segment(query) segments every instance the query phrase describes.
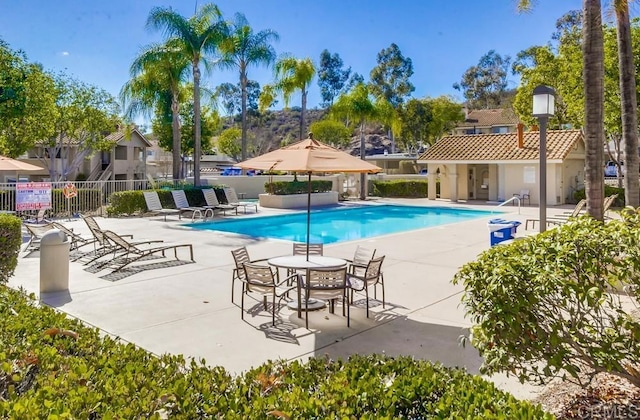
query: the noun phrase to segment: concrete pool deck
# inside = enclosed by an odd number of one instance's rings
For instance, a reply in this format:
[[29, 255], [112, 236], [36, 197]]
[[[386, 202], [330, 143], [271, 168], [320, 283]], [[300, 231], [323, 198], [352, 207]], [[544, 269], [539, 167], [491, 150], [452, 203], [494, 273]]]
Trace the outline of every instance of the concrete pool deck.
[[[334, 358], [346, 358], [351, 354], [384, 353], [391, 356], [404, 355], [464, 368], [476, 375], [482, 360], [475, 349], [458, 345], [459, 337], [467, 333], [470, 324], [459, 304], [463, 288], [450, 283], [460, 267], [490, 247], [487, 223], [492, 216], [522, 222], [517, 237], [535, 233], [524, 229], [525, 219], [538, 217], [538, 207], [518, 207], [507, 205], [497, 209], [495, 204], [474, 203], [470, 204], [422, 199], [384, 199], [377, 202], [431, 206], [447, 206], [499, 211], [503, 213], [459, 223], [353, 241], [324, 245], [324, 255], [351, 259], [357, 245], [378, 249], [376, 255], [386, 255], [383, 267], [386, 290], [386, 308], [373, 302], [370, 319], [365, 317], [364, 295], [358, 295], [351, 309], [351, 328], [347, 326], [339, 308], [333, 315], [326, 309], [310, 313], [309, 330], [303, 327], [305, 320], [283, 305], [277, 315], [275, 327], [271, 325], [271, 313], [263, 310], [261, 301], [252, 298], [246, 299], [244, 322], [239, 315], [240, 284], [236, 281], [235, 304], [231, 302], [231, 275], [234, 264], [230, 251], [245, 245], [253, 259], [291, 254], [291, 241], [255, 239], [228, 233], [190, 229], [181, 225], [189, 222], [189, 218], [168, 217], [165, 223], [163, 217], [97, 218], [101, 227], [122, 234], [133, 234], [135, 239], [163, 239], [168, 242], [193, 244], [195, 263], [168, 266], [120, 275], [109, 275], [106, 271], [91, 273], [79, 262], [70, 262], [69, 292], [45, 293], [39, 296], [42, 302], [113, 335], [157, 354], [179, 353], [187, 357], [204, 358], [209, 365], [221, 365], [232, 373], [239, 373], [269, 360], [282, 359], [292, 360], [325, 355]], [[39, 259], [37, 252], [21, 258], [9, 285], [39, 295]], [[519, 398], [533, 398], [541, 389], [520, 384], [513, 378], [494, 376], [490, 380]], [[81, 219], [61, 222], [79, 233], [89, 236], [88, 228]], [[548, 209], [549, 216], [574, 208], [568, 205]], [[284, 212], [261, 208], [257, 216]], [[241, 214], [237, 218], [253, 216]], [[155, 264], [153, 260], [141, 264]]]

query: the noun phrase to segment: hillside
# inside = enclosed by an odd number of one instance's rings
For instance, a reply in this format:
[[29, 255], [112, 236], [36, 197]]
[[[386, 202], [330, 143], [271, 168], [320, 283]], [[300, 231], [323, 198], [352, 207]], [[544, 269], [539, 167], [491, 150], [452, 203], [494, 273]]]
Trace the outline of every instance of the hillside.
[[[249, 116], [248, 120], [249, 126], [249, 137], [254, 143], [260, 154], [279, 148], [283, 141], [292, 142], [298, 139], [299, 134], [300, 108], [292, 108], [287, 110], [269, 111], [260, 116]], [[380, 154], [385, 150], [390, 150], [390, 141], [382, 127], [378, 124], [371, 124], [366, 131], [365, 142], [367, 155]], [[327, 111], [323, 109], [310, 109], [305, 112], [307, 132], [309, 127], [313, 122], [323, 119]], [[351, 145], [346, 151], [353, 155], [360, 155], [359, 132], [356, 128], [353, 133]], [[240, 127], [240, 115], [233, 120], [233, 125]], [[231, 122], [225, 122], [224, 129], [231, 127]]]

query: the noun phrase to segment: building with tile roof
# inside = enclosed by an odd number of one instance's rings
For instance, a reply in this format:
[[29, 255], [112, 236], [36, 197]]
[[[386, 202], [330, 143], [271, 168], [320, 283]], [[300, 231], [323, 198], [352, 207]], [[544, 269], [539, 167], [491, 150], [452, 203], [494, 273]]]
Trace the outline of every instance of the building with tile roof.
[[517, 124], [521, 122], [512, 109], [506, 108], [504, 109], [489, 109], [469, 110], [465, 111], [465, 120], [457, 124], [452, 133], [453, 135], [474, 134], [507, 133], [517, 131]]
[[[466, 200], [504, 201], [524, 190], [529, 190], [531, 204], [539, 204], [539, 131], [518, 131], [512, 133], [496, 134], [454, 135], [443, 137], [418, 158], [418, 163], [427, 165], [429, 182], [434, 186], [438, 176], [440, 180], [440, 198], [447, 198], [453, 201]], [[584, 137], [580, 130], [553, 130], [547, 132], [547, 204], [558, 205], [573, 201], [573, 192], [583, 187], [584, 181], [585, 152]], [[436, 189], [429, 188], [429, 199], [436, 199]]]
[[[79, 177], [85, 178], [90, 181], [101, 180], [123, 180], [146, 179], [146, 152], [152, 145], [136, 127], [130, 130], [119, 129], [107, 135], [105, 141], [113, 142], [113, 147], [109, 150], [97, 152], [83, 159], [79, 167], [67, 176], [67, 180], [75, 180]], [[53, 165], [59, 174], [63, 172], [63, 157], [66, 162], [72, 161], [82, 151], [78, 151], [78, 142], [71, 139], [66, 139], [61, 142], [62, 146], [52, 163], [48, 155], [48, 149], [41, 145], [37, 145], [31, 149], [23, 156], [19, 160], [42, 167], [42, 171], [29, 173], [30, 180], [35, 181], [49, 180], [51, 175], [47, 165]]]

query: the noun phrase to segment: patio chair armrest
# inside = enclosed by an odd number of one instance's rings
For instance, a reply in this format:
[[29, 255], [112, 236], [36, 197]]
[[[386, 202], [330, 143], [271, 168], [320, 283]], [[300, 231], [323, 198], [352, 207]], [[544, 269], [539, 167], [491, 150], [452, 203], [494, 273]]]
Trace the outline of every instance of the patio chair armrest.
[[[299, 274], [295, 273], [288, 276], [283, 280], [280, 281], [275, 285], [279, 287], [284, 284], [291, 287], [292, 288], [296, 287], [298, 282], [299, 282], [301, 277]], [[299, 279], [295, 282], [291, 282], [291, 280], [295, 277]]]
[[[366, 285], [366, 280], [364, 276], [359, 276], [351, 273], [347, 273], [346, 283], [349, 288], [360, 291], [364, 289], [364, 285]], [[351, 280], [355, 280], [355, 282], [353, 281]]]

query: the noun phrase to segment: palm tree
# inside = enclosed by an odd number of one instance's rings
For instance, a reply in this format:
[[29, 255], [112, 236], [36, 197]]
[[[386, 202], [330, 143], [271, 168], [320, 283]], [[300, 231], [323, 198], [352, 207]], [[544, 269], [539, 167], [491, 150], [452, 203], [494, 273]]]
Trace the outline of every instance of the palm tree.
[[585, 96], [585, 123], [584, 127], [586, 150], [586, 164], [585, 177], [587, 204], [587, 210], [588, 214], [598, 220], [603, 220], [604, 180], [603, 168], [604, 164], [604, 153], [603, 148], [605, 136], [604, 131], [604, 52], [601, 9], [601, 0], [583, 0], [583, 38], [582, 42], [583, 60], [583, 77]]
[[193, 74], [194, 128], [194, 185], [198, 186], [200, 182], [201, 132], [200, 82], [201, 78], [200, 63], [205, 60], [206, 56], [217, 52], [228, 33], [228, 26], [222, 19], [220, 11], [216, 5], [209, 3], [202, 6], [193, 17], [187, 19], [180, 15], [170, 8], [156, 7], [151, 10], [147, 20], [147, 28], [163, 31], [168, 38], [176, 41], [183, 55], [190, 59]]
[[[354, 121], [358, 123], [360, 136], [360, 158], [365, 160], [365, 129], [367, 121], [378, 121], [385, 116], [386, 107], [382, 103], [373, 101], [368, 85], [359, 82], [351, 91], [340, 96], [333, 105], [330, 112], [332, 117], [339, 119]], [[360, 199], [365, 201], [367, 192], [366, 183], [366, 174], [362, 173], [360, 180]]]
[[[604, 48], [600, 0], [583, 0], [583, 22], [582, 35], [583, 75], [585, 114], [584, 130], [586, 150], [585, 189], [587, 200], [587, 213], [592, 217], [598, 220], [604, 220], [603, 202], [604, 198], [604, 143], [605, 139], [604, 128]], [[527, 10], [531, 8], [532, 0], [519, 0], [518, 5], [521, 10]]]
[[130, 67], [131, 80], [124, 85], [120, 93], [121, 100], [128, 104], [125, 112], [131, 118], [138, 114], [150, 115], [153, 108], [166, 106], [169, 101], [172, 115], [172, 129], [173, 139], [172, 146], [173, 164], [172, 171], [174, 180], [181, 178], [181, 145], [179, 111], [180, 105], [180, 90], [182, 83], [188, 78], [189, 62], [175, 46], [170, 44], [152, 45], [143, 50]]
[[271, 30], [265, 30], [255, 33], [243, 14], [237, 13], [231, 27], [231, 32], [227, 39], [222, 43], [221, 48], [223, 55], [220, 64], [226, 67], [237, 68], [240, 72], [242, 132], [241, 143], [241, 154], [242, 160], [246, 160], [247, 156], [247, 93], [248, 75], [247, 71], [249, 66], [263, 64], [268, 66], [274, 63], [277, 55], [270, 42], [279, 40], [279, 35]]
[[640, 181], [638, 175], [640, 171], [640, 164], [638, 154], [638, 133], [637, 104], [635, 74], [635, 70], [631, 38], [629, 8], [628, 0], [615, 0], [613, 5], [616, 17], [620, 85], [621, 99], [622, 131], [624, 146], [625, 165], [627, 174], [624, 178], [625, 200], [626, 204], [635, 207], [640, 206]]
[[282, 93], [285, 107], [288, 107], [292, 94], [299, 90], [301, 93], [301, 110], [299, 138], [303, 139], [305, 128], [305, 114], [307, 101], [308, 89], [315, 75], [316, 70], [312, 60], [310, 58], [298, 59], [291, 57], [284, 57], [275, 62], [275, 89]]

